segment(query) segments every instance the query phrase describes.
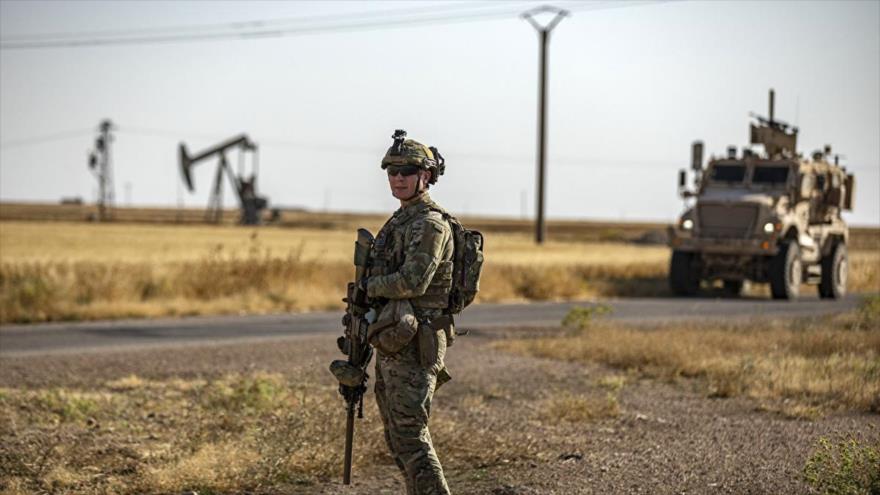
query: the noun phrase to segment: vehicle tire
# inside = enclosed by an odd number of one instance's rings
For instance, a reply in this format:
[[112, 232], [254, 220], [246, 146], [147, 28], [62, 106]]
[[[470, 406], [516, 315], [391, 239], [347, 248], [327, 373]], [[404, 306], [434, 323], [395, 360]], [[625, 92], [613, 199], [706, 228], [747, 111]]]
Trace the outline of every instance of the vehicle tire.
[[846, 294], [846, 290], [848, 271], [848, 257], [845, 243], [840, 242], [835, 244], [830, 253], [821, 259], [821, 281], [818, 287], [820, 298], [838, 299], [842, 297]]
[[688, 252], [677, 251], [673, 251], [670, 264], [669, 280], [670, 288], [675, 295], [686, 296], [690, 296], [695, 295], [698, 291], [700, 283], [699, 275], [696, 269], [693, 265], [697, 254]]
[[799, 247], [795, 241], [788, 241], [781, 245], [778, 253], [771, 261], [769, 268], [771, 292], [774, 299], [796, 299], [799, 294], [802, 277], [802, 265], [799, 251]]
[[731, 297], [739, 297], [741, 294], [745, 283], [741, 280], [723, 280], [723, 292], [726, 296]]

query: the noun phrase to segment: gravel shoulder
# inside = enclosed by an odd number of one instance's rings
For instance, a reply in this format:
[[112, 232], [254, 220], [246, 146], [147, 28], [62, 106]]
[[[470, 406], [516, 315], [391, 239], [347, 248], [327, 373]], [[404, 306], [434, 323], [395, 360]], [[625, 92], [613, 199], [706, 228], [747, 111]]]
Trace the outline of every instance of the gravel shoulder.
[[[472, 466], [467, 460], [444, 457], [444, 449], [457, 439], [434, 437], [453, 493], [508, 495], [519, 494], [671, 493], [789, 494], [810, 492], [801, 479], [801, 471], [818, 437], [859, 433], [880, 441], [880, 416], [869, 414], [839, 414], [812, 421], [787, 419], [747, 399], [708, 399], [692, 379], [674, 383], [626, 377], [605, 367], [518, 356], [493, 350], [491, 342], [516, 335], [559, 332], [558, 328], [523, 328], [482, 330], [457, 340], [446, 361], [454, 379], [435, 394], [432, 422], [469, 424], [486, 437], [485, 448], [498, 448], [497, 462]], [[291, 340], [267, 342], [230, 343], [167, 349], [0, 358], [0, 387], [15, 388], [67, 387], [89, 389], [132, 374], [151, 380], [205, 378], [262, 370], [292, 376], [310, 383], [332, 385], [333, 379], [326, 369], [328, 362], [338, 357], [333, 336], [303, 335]], [[546, 402], [561, 394], [604, 396], [610, 393], [600, 379], [609, 377], [621, 378], [623, 386], [614, 392], [620, 410], [617, 416], [581, 421], [547, 418]], [[403, 487], [389, 458], [384, 464], [354, 468], [355, 484], [346, 488], [335, 479], [311, 486], [290, 489], [294, 493], [403, 493]], [[364, 415], [378, 416], [370, 391]], [[326, 414], [343, 414], [342, 405]]]

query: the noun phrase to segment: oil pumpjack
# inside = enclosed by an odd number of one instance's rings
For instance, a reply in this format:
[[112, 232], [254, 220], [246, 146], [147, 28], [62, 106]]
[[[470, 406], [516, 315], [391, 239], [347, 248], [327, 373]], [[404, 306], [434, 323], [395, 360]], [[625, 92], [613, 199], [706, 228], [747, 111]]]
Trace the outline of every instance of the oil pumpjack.
[[[260, 213], [268, 204], [267, 198], [257, 195], [256, 187], [258, 167], [257, 145], [248, 138], [244, 133], [236, 137], [231, 138], [190, 157], [184, 143], [179, 143], [179, 160], [182, 177], [189, 191], [194, 192], [191, 168], [199, 162], [208, 159], [216, 155], [219, 159], [205, 220], [212, 223], [220, 223], [222, 219], [223, 174], [227, 176], [237, 194], [240, 203], [241, 213], [239, 223], [246, 225], [257, 225], [261, 223]], [[231, 169], [226, 156], [226, 152], [237, 148], [239, 152], [239, 170], [237, 176]], [[252, 153], [251, 166], [252, 173], [246, 178], [244, 174], [244, 155], [247, 151]]]

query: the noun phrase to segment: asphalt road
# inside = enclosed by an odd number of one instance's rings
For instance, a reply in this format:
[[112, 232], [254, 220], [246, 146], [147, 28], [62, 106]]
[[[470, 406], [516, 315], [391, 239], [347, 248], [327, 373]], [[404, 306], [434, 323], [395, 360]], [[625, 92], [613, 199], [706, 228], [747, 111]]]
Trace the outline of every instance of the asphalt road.
[[[341, 311], [317, 313], [251, 316], [168, 318], [149, 320], [128, 320], [0, 326], [0, 357], [69, 353], [105, 352], [146, 348], [213, 345], [226, 343], [295, 338], [302, 335], [341, 333]], [[811, 317], [848, 311], [858, 306], [859, 296], [850, 295], [841, 300], [835, 301], [806, 298], [790, 302], [764, 299], [662, 298], [640, 298], [600, 301], [614, 308], [605, 318], [635, 323], [648, 323], [656, 321], [717, 320], [764, 317]], [[553, 326], [558, 324], [572, 306], [591, 306], [595, 301], [559, 303], [503, 304], [481, 304], [467, 309], [456, 321], [459, 329], [520, 326]]]

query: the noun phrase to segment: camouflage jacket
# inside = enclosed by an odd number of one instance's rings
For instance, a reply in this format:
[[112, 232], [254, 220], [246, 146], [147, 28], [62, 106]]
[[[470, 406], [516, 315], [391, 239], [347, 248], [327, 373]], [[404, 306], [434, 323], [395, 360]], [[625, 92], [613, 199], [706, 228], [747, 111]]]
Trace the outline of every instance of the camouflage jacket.
[[398, 209], [382, 228], [376, 238], [372, 254], [373, 265], [367, 283], [367, 296], [376, 299], [410, 299], [417, 315], [427, 313], [423, 310], [447, 308], [452, 282], [454, 241], [451, 228], [440, 213], [442, 209], [432, 201], [428, 193], [424, 192]]

